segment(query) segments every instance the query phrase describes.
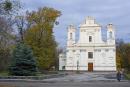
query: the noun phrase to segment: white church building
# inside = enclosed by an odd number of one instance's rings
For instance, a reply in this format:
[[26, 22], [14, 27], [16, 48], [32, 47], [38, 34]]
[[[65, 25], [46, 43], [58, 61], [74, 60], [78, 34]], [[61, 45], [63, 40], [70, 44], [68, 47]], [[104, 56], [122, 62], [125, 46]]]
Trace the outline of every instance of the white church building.
[[68, 26], [67, 39], [67, 43], [66, 52], [59, 55], [59, 70], [74, 70], [91, 71], [116, 71], [116, 50], [115, 39], [115, 35], [114, 28], [112, 24], [109, 24], [106, 26], [107, 30], [107, 40], [105, 41], [103, 41], [102, 36], [102, 26], [97, 23], [93, 17], [87, 17], [83, 23], [81, 25], [80, 23], [79, 32], [79, 38], [77, 42], [76, 39], [76, 28], [72, 25]]

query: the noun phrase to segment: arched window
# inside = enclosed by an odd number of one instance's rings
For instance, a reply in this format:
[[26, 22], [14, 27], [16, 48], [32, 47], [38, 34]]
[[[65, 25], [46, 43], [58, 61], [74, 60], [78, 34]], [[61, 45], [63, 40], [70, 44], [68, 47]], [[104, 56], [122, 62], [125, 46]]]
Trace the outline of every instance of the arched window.
[[72, 33], [70, 33], [70, 39], [72, 39]]
[[89, 42], [92, 42], [92, 36], [89, 36]]
[[112, 38], [112, 32], [110, 30], [109, 34], [109, 38]]

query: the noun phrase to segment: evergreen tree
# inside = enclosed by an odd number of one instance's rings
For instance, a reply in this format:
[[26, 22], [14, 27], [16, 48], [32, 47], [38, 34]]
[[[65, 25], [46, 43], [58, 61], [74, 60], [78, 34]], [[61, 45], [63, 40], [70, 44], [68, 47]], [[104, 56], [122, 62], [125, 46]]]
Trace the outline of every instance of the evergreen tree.
[[11, 75], [22, 76], [29, 76], [36, 75], [37, 70], [36, 66], [36, 62], [31, 49], [29, 47], [22, 43], [20, 43], [16, 45], [16, 47], [13, 52], [12, 57], [12, 65], [11, 65], [9, 70]]

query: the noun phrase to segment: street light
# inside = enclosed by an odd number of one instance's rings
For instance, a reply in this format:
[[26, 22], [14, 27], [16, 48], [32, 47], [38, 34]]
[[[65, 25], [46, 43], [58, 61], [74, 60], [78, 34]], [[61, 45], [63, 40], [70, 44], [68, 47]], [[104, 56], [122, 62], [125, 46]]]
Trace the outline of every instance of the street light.
[[77, 73], [79, 70], [79, 60], [77, 60]]
[[79, 54], [77, 54], [77, 73], [79, 73]]

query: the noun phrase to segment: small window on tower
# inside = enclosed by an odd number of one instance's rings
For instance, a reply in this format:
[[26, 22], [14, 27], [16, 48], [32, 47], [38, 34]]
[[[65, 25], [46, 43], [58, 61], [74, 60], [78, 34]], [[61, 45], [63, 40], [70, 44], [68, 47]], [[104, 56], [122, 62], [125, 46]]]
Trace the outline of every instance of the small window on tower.
[[110, 31], [109, 33], [109, 37], [112, 38], [112, 32]]
[[92, 42], [92, 36], [89, 36], [89, 42]]
[[70, 39], [72, 39], [72, 33], [70, 33]]

